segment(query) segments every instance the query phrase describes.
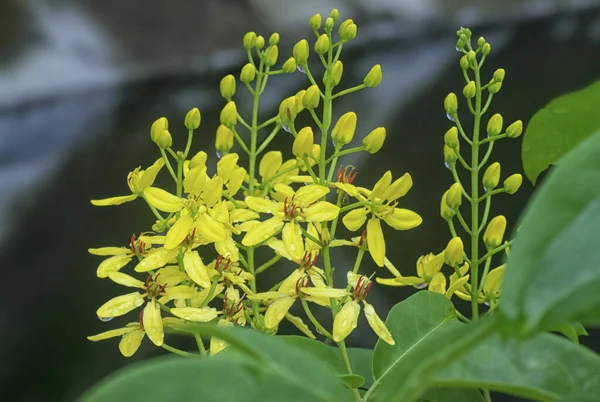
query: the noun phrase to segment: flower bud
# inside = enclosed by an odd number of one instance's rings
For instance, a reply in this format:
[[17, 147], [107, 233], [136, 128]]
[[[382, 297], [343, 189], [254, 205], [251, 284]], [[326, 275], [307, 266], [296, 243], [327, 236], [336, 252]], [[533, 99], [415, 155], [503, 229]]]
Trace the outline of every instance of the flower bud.
[[306, 64], [307, 61], [309, 56], [309, 46], [308, 42], [304, 39], [296, 43], [296, 44], [293, 49], [293, 56], [296, 61], [297, 64], [300, 65]]
[[330, 46], [330, 42], [329, 38], [327, 34], [322, 34], [317, 40], [314, 46], [314, 49], [316, 53], [322, 55], [328, 52]]
[[464, 246], [461, 237], [455, 237], [450, 240], [444, 252], [444, 260], [446, 264], [452, 267], [455, 267], [463, 263], [464, 259]]
[[449, 191], [448, 189], [446, 192], [444, 192], [441, 198], [440, 207], [440, 215], [443, 219], [448, 220], [452, 219], [452, 217], [456, 214], [453, 210], [449, 208], [447, 202], [447, 198]]
[[356, 129], [357, 119], [357, 115], [353, 112], [347, 112], [339, 118], [331, 133], [331, 137], [334, 142], [338, 145], [345, 145], [351, 142], [353, 138]]
[[444, 101], [444, 107], [446, 111], [446, 113], [450, 115], [454, 115], [457, 113], [458, 107], [458, 102], [456, 94], [452, 93], [451, 93], [449, 94], [448, 94]]
[[460, 146], [458, 135], [459, 135], [458, 130], [456, 126], [454, 126], [447, 131], [444, 136], [444, 141], [447, 146], [451, 148], [459, 148], [459, 144]]
[[363, 81], [366, 87], [375, 87], [379, 85], [381, 83], [382, 79], [382, 72], [381, 67], [379, 64], [375, 64], [369, 72], [365, 77]]
[[302, 98], [302, 105], [307, 109], [313, 109], [318, 107], [320, 101], [321, 95], [320, 88], [316, 85], [311, 85], [306, 91], [306, 92]]
[[249, 83], [253, 81], [255, 79], [256, 75], [256, 69], [254, 65], [250, 63], [248, 63], [242, 68], [240, 76], [240, 81], [244, 82], [245, 83]]
[[297, 67], [296, 60], [292, 57], [291, 57], [283, 64], [282, 68], [285, 74], [286, 73], [291, 73], [295, 72]]
[[226, 127], [227, 126], [221, 124], [217, 130], [216, 136], [215, 147], [219, 152], [223, 153], [227, 153], [233, 147], [234, 143], [234, 137], [233, 133], [230, 128]]
[[265, 57], [265, 63], [268, 67], [272, 67], [273, 66], [277, 63], [278, 55], [278, 46], [276, 45], [272, 45], [267, 51]]
[[503, 119], [501, 115], [497, 113], [492, 116], [488, 122], [487, 128], [487, 132], [490, 137], [499, 135], [502, 131], [503, 125]]
[[306, 90], [300, 90], [294, 95], [296, 99], [295, 103], [296, 109], [295, 107], [296, 113], [296, 114], [300, 113], [304, 108], [302, 103], [303, 101], [303, 99], [306, 93]]
[[449, 164], [451, 164], [455, 163], [458, 158], [456, 151], [448, 146], [449, 145], [444, 145], [444, 149], [443, 151], [444, 157], [444, 161]]
[[489, 166], [484, 173], [482, 180], [483, 185], [487, 191], [494, 189], [498, 184], [500, 179], [501, 171], [501, 167], [498, 162], [494, 162]]
[[201, 118], [200, 112], [198, 108], [193, 108], [187, 113], [185, 117], [184, 122], [185, 127], [189, 130], [194, 130], [198, 128], [200, 126]]
[[207, 155], [204, 151], [200, 151], [190, 160], [189, 167], [190, 170], [197, 166], [204, 166], [206, 165]]
[[164, 117], [162, 117], [158, 119], [151, 125], [150, 134], [151, 138], [153, 142], [156, 142], [159, 135], [163, 133], [166, 130], [168, 130], [168, 120]]
[[309, 23], [310, 28], [314, 31], [316, 31], [320, 29], [322, 22], [322, 16], [319, 14], [315, 14], [310, 18]]
[[237, 110], [235, 102], [229, 101], [222, 110], [220, 114], [220, 121], [222, 125], [229, 127], [233, 127], [237, 122]]
[[263, 36], [259, 35], [256, 39], [255, 47], [257, 50], [261, 50], [264, 47], [265, 41]]
[[471, 65], [475, 65], [477, 62], [477, 57], [476, 52], [471, 50], [467, 54], [467, 59]]
[[334, 29], [333, 28], [335, 21], [330, 17], [328, 17], [325, 21], [325, 30], [326, 32], [330, 32]]
[[378, 127], [371, 131], [367, 136], [363, 138], [362, 143], [365, 148], [365, 150], [371, 154], [374, 154], [379, 151], [382, 147], [386, 137], [386, 129], [383, 127]]
[[503, 239], [506, 228], [507, 222], [505, 217], [500, 215], [492, 219], [488, 224], [483, 236], [483, 241], [485, 245], [489, 248], [495, 248], [502, 244]]
[[252, 49], [255, 45], [257, 37], [256, 33], [252, 32], [249, 32], [244, 35], [243, 40], [243, 45], [246, 50], [248, 50]]
[[491, 45], [489, 43], [485, 43], [482, 48], [482, 54], [485, 56], [489, 55], [491, 52]]
[[333, 19], [334, 23], [339, 17], [339, 11], [336, 9], [332, 9], [330, 13], [329, 17]]
[[459, 183], [455, 183], [449, 188], [446, 200], [448, 207], [455, 211], [461, 206], [462, 202], [462, 188]]
[[292, 152], [294, 155], [301, 158], [305, 155], [309, 155], [312, 153], [312, 149], [314, 141], [314, 135], [311, 127], [305, 127], [299, 131], [293, 143]]
[[343, 66], [342, 62], [338, 60], [334, 65], [332, 69], [332, 74], [333, 86], [337, 86], [341, 80], [343, 73]]
[[357, 27], [355, 23], [354, 23], [352, 19], [347, 19], [342, 23], [338, 29], [338, 34], [340, 38], [340, 40], [344, 41], [348, 41], [353, 39], [356, 37], [357, 31]]
[[172, 146], [172, 137], [169, 131], [165, 129], [162, 133], [157, 136], [156, 141], [155, 141], [159, 148], [164, 149], [168, 148]]
[[461, 57], [460, 61], [460, 65], [461, 69], [465, 70], [469, 69], [470, 65], [470, 63], [466, 55], [462, 57]]
[[523, 124], [521, 120], [517, 120], [506, 128], [506, 131], [507, 137], [511, 138], [515, 138], [519, 137], [522, 133], [523, 129]]
[[221, 96], [227, 100], [231, 100], [234, 95], [236, 91], [236, 81], [233, 75], [229, 74], [222, 79], [220, 83], [220, 90]]
[[279, 116], [283, 124], [287, 125], [292, 124], [295, 119], [297, 115], [296, 102], [296, 96], [292, 96], [283, 100], [280, 105], [279, 110]]
[[507, 194], [515, 194], [518, 190], [522, 184], [523, 180], [522, 175], [520, 174], [514, 174], [505, 179], [504, 184], [504, 188]]
[[269, 38], [269, 44], [272, 46], [274, 46], [278, 44], [280, 40], [280, 35], [277, 33], [273, 33]]
[[483, 37], [481, 37], [479, 38], [477, 43], [480, 48], [484, 46], [486, 43], [485, 38]]
[[470, 99], [474, 98], [476, 94], [476, 85], [474, 81], [470, 81], [464, 88], [463, 91], [463, 95], [466, 97], [464, 98]]
[[497, 93], [501, 90], [502, 86], [502, 82], [495, 82], [497, 83], [493, 84], [488, 87], [488, 91], [492, 94], [496, 94]]
[[493, 75], [493, 80], [497, 82], [503, 82], [503, 81], [505, 77], [505, 70], [503, 69], [499, 69], [495, 71]]

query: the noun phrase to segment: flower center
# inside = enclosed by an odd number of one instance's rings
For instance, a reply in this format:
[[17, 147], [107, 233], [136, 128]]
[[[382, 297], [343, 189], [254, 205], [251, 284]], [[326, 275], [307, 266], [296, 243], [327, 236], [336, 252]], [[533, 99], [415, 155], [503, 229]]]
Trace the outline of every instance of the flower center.
[[135, 234], [132, 234], [132, 236], [130, 242], [130, 247], [132, 254], [136, 256], [140, 256], [144, 254], [145, 250], [146, 243], [136, 238]]
[[299, 213], [297, 206], [294, 202], [294, 197], [296, 196], [292, 196], [291, 199], [287, 197], [284, 200], [284, 204], [283, 208], [284, 216], [288, 219], [293, 220]]
[[358, 280], [354, 287], [352, 296], [355, 301], [360, 301], [365, 299], [373, 283], [368, 279], [361, 275]]
[[153, 298], [164, 293], [167, 283], [160, 285], [157, 280], [161, 273], [154, 275], [154, 279], [150, 274], [146, 279], [145, 284], [146, 291], [149, 298]]
[[345, 166], [341, 165], [338, 168], [336, 175], [337, 176], [337, 180], [339, 183], [350, 184], [353, 182], [357, 174], [356, 170], [355, 170], [354, 166], [350, 165]]

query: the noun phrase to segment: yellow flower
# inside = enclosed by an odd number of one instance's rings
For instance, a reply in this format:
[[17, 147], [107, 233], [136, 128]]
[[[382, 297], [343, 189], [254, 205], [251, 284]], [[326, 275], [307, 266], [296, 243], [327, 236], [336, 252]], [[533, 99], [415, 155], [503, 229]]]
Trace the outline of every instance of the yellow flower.
[[422, 256], [418, 260], [416, 266], [418, 276], [411, 276], [405, 277], [400, 275], [394, 278], [375, 278], [378, 283], [391, 286], [413, 286], [419, 289], [427, 287], [429, 290], [444, 294], [446, 291], [446, 277], [440, 272], [444, 264], [444, 251], [436, 255], [432, 253]]

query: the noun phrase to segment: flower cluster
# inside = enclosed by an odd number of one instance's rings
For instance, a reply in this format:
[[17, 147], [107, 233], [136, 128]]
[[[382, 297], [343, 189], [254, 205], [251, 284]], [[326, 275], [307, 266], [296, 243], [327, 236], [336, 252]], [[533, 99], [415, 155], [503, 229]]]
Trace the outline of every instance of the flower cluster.
[[[207, 152], [189, 153], [202, 120], [198, 109], [191, 109], [183, 121], [188, 133], [186, 147], [175, 151], [168, 120], [162, 116], [151, 125], [150, 136], [162, 156], [147, 169], [136, 168], [126, 177], [131, 194], [92, 201], [95, 206], [111, 206], [142, 200], [156, 218], [150, 229], [132, 237], [127, 247], [106, 247], [90, 249], [90, 253], [104, 257], [97, 270], [97, 276], [136, 290], [113, 298], [97, 309], [98, 318], [105, 321], [139, 310], [137, 318], [123, 327], [88, 337], [93, 341], [120, 336], [119, 349], [124, 356], [133, 356], [147, 334], [151, 342], [174, 353], [188, 354], [165, 343], [165, 329], [195, 336], [200, 354], [215, 354], [228, 345], [218, 338], [203, 339], [194, 330], [196, 322], [225, 326], [248, 326], [266, 333], [275, 333], [280, 322], [286, 318], [308, 337], [316, 337], [301, 317], [290, 313], [293, 304], [300, 305], [311, 325], [330, 340], [341, 344], [356, 326], [361, 307], [371, 327], [383, 341], [393, 344], [394, 339], [366, 297], [373, 283], [361, 270], [362, 257], [367, 251], [376, 264], [398, 273], [386, 257], [383, 222], [395, 230], [409, 230], [423, 221], [417, 213], [399, 207], [399, 201], [412, 187], [412, 177], [406, 173], [394, 181], [390, 170], [371, 188], [357, 186], [357, 173], [352, 166], [339, 166], [339, 158], [357, 152], [375, 153], [382, 148], [386, 134], [384, 127], [377, 127], [363, 137], [361, 146], [350, 147], [357, 130], [357, 114], [349, 111], [333, 122], [333, 100], [360, 90], [377, 86], [382, 80], [381, 66], [376, 65], [366, 74], [363, 83], [337, 91], [342, 81], [343, 65], [340, 56], [345, 44], [356, 37], [358, 26], [349, 18], [335, 28], [340, 14], [334, 9], [325, 20], [318, 14], [312, 17], [309, 24], [315, 36], [313, 50], [323, 69], [321, 80], [308, 66], [311, 45], [305, 39], [294, 45], [292, 55], [279, 66], [279, 36], [276, 32], [267, 39], [250, 31], [242, 38], [248, 61], [242, 68], [238, 79], [253, 97], [252, 113], [246, 119], [239, 113], [234, 99], [238, 80], [232, 75], [225, 76], [220, 83], [220, 92], [226, 103], [221, 112], [215, 143], [218, 159], [215, 167], [209, 165]], [[270, 78], [276, 75], [305, 73], [309, 87], [283, 100], [276, 116], [259, 122], [260, 99]], [[330, 247], [347, 246], [357, 249], [356, 263], [347, 273], [346, 288], [337, 288], [334, 283]], [[270, 289], [262, 289], [258, 276], [283, 258], [294, 262], [296, 267], [281, 283]], [[292, 158], [284, 159], [284, 152], [268, 148], [277, 135], [293, 136]], [[311, 313], [311, 304], [330, 310], [334, 326], [328, 331]], [[361, 231], [362, 236], [350, 239], [337, 238], [337, 228], [340, 219], [349, 231]], [[169, 174], [175, 184], [170, 190], [156, 186], [156, 178], [161, 173]], [[272, 250], [274, 257], [260, 264], [254, 251], [261, 246]], [[297, 117], [302, 113], [310, 114], [314, 124], [297, 128]], [[248, 164], [240, 167], [240, 155], [232, 151], [235, 146], [247, 156]], [[431, 268], [423, 268], [423, 280], [431, 284]]]

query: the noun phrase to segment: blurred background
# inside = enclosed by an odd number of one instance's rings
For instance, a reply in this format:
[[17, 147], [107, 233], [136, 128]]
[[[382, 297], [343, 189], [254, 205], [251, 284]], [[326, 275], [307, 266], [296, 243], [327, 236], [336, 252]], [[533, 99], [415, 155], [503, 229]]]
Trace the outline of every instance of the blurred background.
[[[1, 0], [0, 5], [0, 284], [0, 401], [73, 401], [100, 378], [125, 365], [163, 352], [146, 342], [132, 359], [122, 358], [115, 339], [91, 344], [85, 336], [121, 326], [129, 319], [99, 322], [95, 314], [97, 307], [120, 292], [117, 286], [94, 276], [101, 258], [89, 255], [86, 248], [126, 244], [131, 235], [149, 227], [154, 217], [138, 203], [105, 209], [91, 207], [89, 199], [127, 194], [126, 174], [138, 166], [151, 164], [159, 155], [149, 136], [149, 125], [160, 116], [169, 118], [176, 145], [184, 142], [183, 116], [193, 106], [201, 109], [203, 121], [193, 151], [206, 150], [215, 163], [214, 136], [223, 102], [217, 84], [225, 74], [238, 74], [246, 59], [240, 40], [249, 29], [267, 37], [273, 32], [281, 33], [280, 62], [289, 57], [293, 44], [303, 37], [315, 42], [306, 22], [316, 11], [327, 16], [332, 7], [339, 8], [342, 19], [353, 18], [359, 27], [358, 38], [343, 49], [344, 74], [340, 89], [360, 83], [373, 64], [381, 63], [385, 81], [379, 87], [345, 96], [334, 105], [335, 117], [351, 109], [358, 114], [357, 144], [374, 127], [385, 126], [389, 135], [384, 147], [374, 158], [365, 153], [343, 158], [342, 163], [356, 165], [359, 185], [370, 186], [389, 168], [396, 178], [408, 171], [416, 184], [400, 204], [424, 216], [424, 224], [408, 232], [387, 232], [388, 256], [405, 275], [413, 275], [418, 256], [443, 249], [450, 236], [445, 223], [439, 216], [439, 198], [453, 181], [442, 157], [443, 135], [450, 124], [441, 104], [448, 91], [460, 92], [464, 84], [455, 47], [455, 31], [461, 26], [471, 27], [475, 37], [484, 36], [494, 47], [486, 65], [488, 77], [497, 68], [504, 67], [508, 74], [501, 93], [493, 99], [492, 111], [502, 113], [507, 123], [520, 118], [526, 123], [534, 113], [554, 97], [580, 88], [600, 78], [600, 1], [568, 0], [183, 0], [172, 2], [164, 0]], [[260, 116], [272, 117], [282, 99], [309, 85], [305, 75], [300, 72], [270, 79]], [[513, 225], [534, 189], [528, 181], [515, 196], [498, 196], [491, 214], [504, 214]], [[502, 163], [503, 177], [521, 170], [520, 139], [500, 141], [492, 159]], [[411, 293], [412, 289], [374, 287], [368, 298], [381, 313]], [[350, 346], [373, 347], [376, 338], [364, 321], [348, 340]], [[338, 274], [354, 261], [354, 250], [336, 250]], [[247, 96], [239, 85], [236, 99], [243, 115], [247, 110]], [[282, 132], [272, 146], [291, 148], [291, 137]], [[600, 352], [598, 331], [581, 341]], [[377, 267], [366, 257], [363, 271], [369, 275]], [[288, 273], [272, 268], [270, 275], [276, 280]]]

